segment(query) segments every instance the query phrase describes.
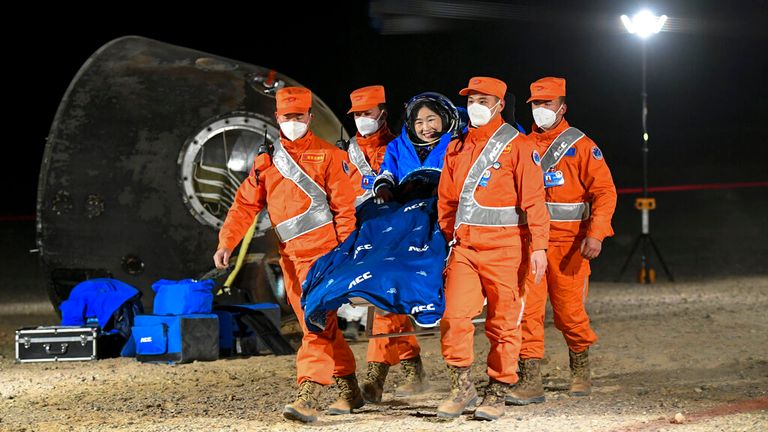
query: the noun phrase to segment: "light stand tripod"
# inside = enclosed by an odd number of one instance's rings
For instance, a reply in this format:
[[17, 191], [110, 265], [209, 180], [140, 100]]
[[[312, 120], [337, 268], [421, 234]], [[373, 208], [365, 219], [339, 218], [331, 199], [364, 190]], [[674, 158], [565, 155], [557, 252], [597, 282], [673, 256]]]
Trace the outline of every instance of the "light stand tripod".
[[623, 265], [616, 281], [618, 282], [624, 274], [634, 254], [639, 246], [641, 255], [641, 266], [638, 276], [638, 283], [655, 283], [655, 271], [650, 264], [650, 247], [655, 252], [669, 280], [675, 281], [650, 233], [649, 220], [649, 212], [657, 207], [655, 199], [648, 196], [648, 182], [647, 178], [648, 168], [648, 147], [647, 116], [646, 67], [646, 46], [645, 39], [642, 39], [642, 125], [643, 133], [642, 156], [642, 174], [643, 178], [642, 189], [642, 197], [636, 199], [635, 206], [641, 213], [641, 232], [636, 239]]

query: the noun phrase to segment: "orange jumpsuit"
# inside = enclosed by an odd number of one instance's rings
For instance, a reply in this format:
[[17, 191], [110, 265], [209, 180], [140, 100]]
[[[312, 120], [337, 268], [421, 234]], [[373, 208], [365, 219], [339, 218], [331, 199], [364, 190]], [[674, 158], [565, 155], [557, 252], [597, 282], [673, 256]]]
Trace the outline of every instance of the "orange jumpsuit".
[[[589, 219], [582, 221], [552, 221], [548, 249], [548, 267], [545, 279], [537, 286], [530, 276], [526, 282], [527, 288], [526, 307], [522, 322], [523, 340], [520, 354], [522, 358], [542, 359], [544, 354], [544, 323], [547, 294], [553, 307], [555, 327], [561, 331], [570, 350], [576, 352], [582, 352], [598, 340], [590, 325], [584, 304], [588, 293], [589, 263], [580, 253], [582, 240], [587, 236], [600, 240], [612, 235], [611, 220], [616, 205], [617, 195], [610, 171], [599, 149], [592, 140], [585, 136], [573, 144], [571, 155], [566, 154], [554, 168], [563, 172], [564, 185], [545, 188], [547, 202], [567, 203], [588, 202], [591, 206]], [[564, 118], [556, 127], [548, 131], [544, 131], [534, 125], [533, 132], [529, 136], [542, 157], [554, 139], [570, 126]]]
[[[345, 152], [307, 132], [305, 136], [292, 142], [281, 136], [281, 143], [290, 156], [312, 180], [326, 192], [334, 223], [324, 225], [279, 245], [280, 261], [287, 296], [304, 333], [301, 346], [297, 354], [297, 379], [299, 384], [306, 380], [325, 385], [333, 384], [333, 376], [345, 376], [355, 372], [355, 361], [354, 356], [338, 327], [335, 311], [328, 313], [327, 326], [322, 332], [309, 332], [306, 326], [300, 301], [302, 292], [301, 284], [314, 261], [341, 243], [355, 228], [354, 190], [350, 182], [348, 173], [349, 165]], [[235, 200], [219, 233], [219, 248], [225, 247], [231, 250], [239, 243], [256, 216], [266, 205], [273, 227], [284, 221], [302, 213], [310, 206], [311, 199], [291, 180], [284, 177], [271, 162], [264, 163], [266, 155], [260, 155], [256, 160], [253, 171], [238, 189]]]
[[[525, 276], [519, 273], [529, 267], [520, 263], [528, 257], [527, 242], [523, 243], [520, 232], [527, 233], [523, 226], [491, 226], [461, 225], [454, 231], [457, 208], [462, 187], [472, 165], [484, 149], [488, 140], [504, 121], [497, 116], [484, 126], [470, 129], [468, 134], [448, 149], [438, 189], [438, 209], [440, 226], [447, 240], [455, 239], [445, 271], [446, 309], [440, 324], [442, 352], [447, 364], [458, 367], [469, 367], [474, 361], [473, 342], [474, 327], [471, 320], [482, 312], [484, 296], [487, 300], [486, 334], [491, 345], [487, 360], [487, 372], [491, 379], [510, 384], [517, 382], [517, 364], [520, 345], [520, 330], [519, 323], [523, 310], [523, 294], [518, 281]], [[527, 137], [520, 135], [501, 152], [497, 168], [490, 169], [491, 174], [486, 186], [479, 186], [475, 191], [474, 196], [479, 205], [490, 207], [517, 206], [526, 212], [533, 250], [546, 249], [549, 230], [549, 219], [545, 205], [541, 170], [532, 160], [533, 149]]]
[[[401, 336], [403, 337], [375, 338], [369, 340], [367, 355], [367, 361], [387, 364], [391, 366], [398, 364], [400, 360], [412, 359], [420, 354], [420, 348], [415, 336]], [[387, 127], [383, 127], [365, 138], [357, 132], [356, 140], [373, 171], [378, 173], [379, 169], [384, 157], [388, 143], [396, 138]], [[374, 318], [373, 329], [373, 334], [388, 333], [397, 333], [413, 331], [413, 327], [409, 318], [405, 315], [390, 314], [384, 315], [377, 314]], [[356, 195], [360, 196], [365, 192], [362, 186], [362, 176], [355, 166], [351, 165], [350, 177], [356, 190]]]

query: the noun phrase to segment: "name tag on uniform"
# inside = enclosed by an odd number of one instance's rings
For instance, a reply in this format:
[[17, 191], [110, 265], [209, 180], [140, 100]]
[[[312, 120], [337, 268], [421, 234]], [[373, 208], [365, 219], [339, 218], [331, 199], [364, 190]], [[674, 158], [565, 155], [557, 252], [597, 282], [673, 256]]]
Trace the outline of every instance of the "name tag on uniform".
[[565, 156], [576, 156], [576, 148], [574, 147], [572, 147], [568, 149], [564, 155]]
[[324, 161], [325, 159], [325, 154], [323, 153], [310, 153], [308, 152], [301, 155], [301, 161], [305, 162], [316, 163], [320, 163]]
[[478, 184], [478, 186], [482, 187], [486, 187], [491, 176], [491, 172], [490, 170], [486, 170], [483, 174]]
[[362, 176], [361, 185], [362, 189], [367, 190], [371, 190], [373, 187], [375, 176], [371, 175], [364, 175]]
[[549, 171], [544, 174], [544, 188], [559, 186], [565, 184], [564, 179], [562, 171]]

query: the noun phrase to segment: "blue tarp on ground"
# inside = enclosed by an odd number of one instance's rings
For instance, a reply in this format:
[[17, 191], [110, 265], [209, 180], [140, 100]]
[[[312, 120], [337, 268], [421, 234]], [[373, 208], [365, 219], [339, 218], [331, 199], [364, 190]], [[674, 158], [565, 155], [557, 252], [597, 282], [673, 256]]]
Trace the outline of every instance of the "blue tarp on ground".
[[326, 312], [337, 309], [352, 297], [362, 297], [379, 308], [395, 313], [412, 315], [419, 325], [427, 327], [434, 326], [440, 319], [444, 311], [444, 302], [442, 273], [447, 255], [447, 245], [437, 223], [436, 198], [409, 201], [403, 205], [393, 202], [378, 205], [369, 200], [358, 209], [359, 218], [363, 221], [360, 228], [351, 234], [348, 239], [313, 265], [303, 285], [302, 306], [305, 311], [306, 324], [311, 330], [318, 331], [325, 326]]

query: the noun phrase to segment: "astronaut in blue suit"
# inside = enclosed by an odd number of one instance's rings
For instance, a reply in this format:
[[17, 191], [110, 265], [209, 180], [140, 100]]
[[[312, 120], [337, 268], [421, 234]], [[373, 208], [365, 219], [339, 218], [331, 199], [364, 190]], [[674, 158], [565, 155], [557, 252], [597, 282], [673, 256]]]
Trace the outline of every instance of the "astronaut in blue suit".
[[445, 153], [450, 142], [466, 130], [467, 119], [466, 110], [455, 106], [447, 97], [435, 92], [425, 92], [412, 97], [406, 105], [405, 123], [399, 136], [388, 144], [379, 175], [375, 179], [373, 187], [377, 202], [385, 202], [396, 200], [402, 203], [415, 199], [433, 196], [439, 180]]

